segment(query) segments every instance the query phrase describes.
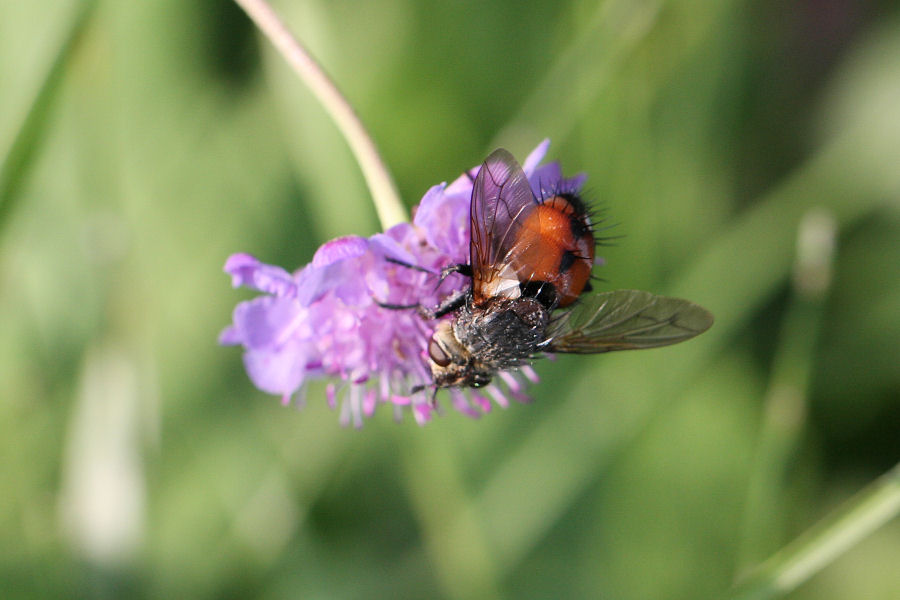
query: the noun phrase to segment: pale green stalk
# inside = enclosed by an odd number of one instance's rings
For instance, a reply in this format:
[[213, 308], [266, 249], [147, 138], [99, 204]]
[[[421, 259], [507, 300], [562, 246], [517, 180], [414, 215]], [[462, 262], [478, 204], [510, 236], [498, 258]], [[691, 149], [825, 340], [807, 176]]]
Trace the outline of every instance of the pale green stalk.
[[849, 501], [842, 509], [825, 519], [763, 563], [737, 585], [727, 597], [733, 600], [760, 600], [779, 597], [793, 590], [858, 542], [900, 513], [900, 462], [895, 467]]
[[377, 148], [355, 111], [333, 82], [307, 50], [291, 33], [265, 0], [235, 0], [250, 17], [284, 57], [293, 69], [307, 85], [329, 114], [346, 140], [359, 164], [373, 199], [379, 219], [384, 229], [409, 219], [392, 177]]

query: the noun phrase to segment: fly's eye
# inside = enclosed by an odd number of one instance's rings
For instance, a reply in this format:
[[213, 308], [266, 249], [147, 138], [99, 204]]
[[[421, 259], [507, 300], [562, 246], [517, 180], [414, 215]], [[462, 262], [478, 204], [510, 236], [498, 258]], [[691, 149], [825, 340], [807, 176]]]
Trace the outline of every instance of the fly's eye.
[[450, 357], [443, 349], [433, 336], [428, 344], [428, 353], [432, 361], [441, 367], [445, 367], [449, 365], [451, 361]]

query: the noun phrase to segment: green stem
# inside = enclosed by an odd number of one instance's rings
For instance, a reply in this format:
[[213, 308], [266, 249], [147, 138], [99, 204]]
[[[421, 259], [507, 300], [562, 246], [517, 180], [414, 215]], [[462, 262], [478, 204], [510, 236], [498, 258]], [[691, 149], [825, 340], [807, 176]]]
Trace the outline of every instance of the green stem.
[[836, 513], [823, 520], [763, 563], [737, 585], [728, 597], [734, 600], [761, 600], [776, 597], [790, 592], [858, 542], [900, 513], [900, 462], [892, 469], [861, 492]]
[[392, 177], [374, 142], [351, 105], [337, 87], [303, 45], [294, 37], [271, 7], [263, 0], [235, 0], [279, 51], [293, 69], [307, 85], [325, 108], [347, 141], [362, 171], [373, 198], [379, 219], [384, 229], [409, 219]]
[[57, 96], [56, 92], [61, 84], [67, 66], [97, 4], [96, 0], [89, 0], [82, 3], [76, 10], [67, 33], [34, 96], [27, 114], [22, 123], [0, 165], [0, 229], [7, 222], [15, 206], [19, 188], [25, 178], [32, 163], [32, 159], [39, 148], [47, 122], [48, 115]]

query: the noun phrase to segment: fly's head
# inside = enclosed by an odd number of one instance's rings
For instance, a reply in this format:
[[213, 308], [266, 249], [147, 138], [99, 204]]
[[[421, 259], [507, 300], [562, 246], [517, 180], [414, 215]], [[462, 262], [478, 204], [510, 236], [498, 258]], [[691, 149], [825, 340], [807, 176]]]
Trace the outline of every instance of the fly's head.
[[482, 387], [490, 383], [496, 370], [486, 365], [459, 341], [454, 330], [452, 321], [445, 320], [439, 323], [428, 344], [428, 352], [433, 381], [437, 388], [450, 387]]

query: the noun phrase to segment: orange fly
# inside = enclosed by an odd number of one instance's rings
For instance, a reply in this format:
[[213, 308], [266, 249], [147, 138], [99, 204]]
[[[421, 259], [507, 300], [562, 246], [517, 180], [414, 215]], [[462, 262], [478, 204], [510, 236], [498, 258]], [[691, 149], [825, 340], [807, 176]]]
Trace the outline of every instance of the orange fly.
[[[618, 350], [650, 348], [677, 343], [696, 336], [710, 327], [714, 317], [705, 309], [688, 301], [635, 290], [619, 290], [591, 295], [589, 281], [594, 259], [595, 240], [585, 205], [575, 193], [560, 192], [543, 199], [536, 198], [522, 168], [506, 150], [498, 149], [485, 160], [473, 183], [470, 211], [471, 234], [469, 263], [445, 268], [442, 277], [454, 271], [470, 277], [471, 285], [446, 299], [435, 309], [416, 307], [429, 321], [453, 313], [453, 318], [439, 322], [427, 346], [435, 388], [459, 386], [480, 387], [489, 383], [497, 372], [516, 368], [544, 353], [599, 353]], [[409, 307], [384, 305], [392, 309]]]

